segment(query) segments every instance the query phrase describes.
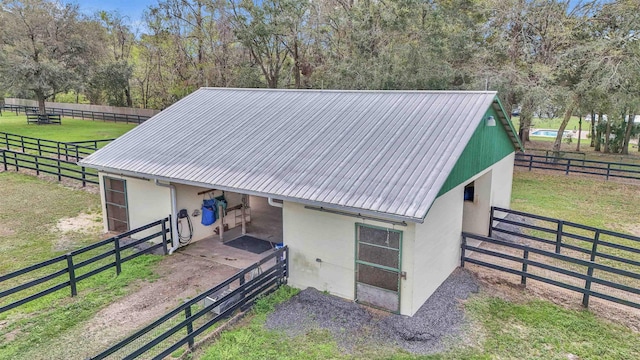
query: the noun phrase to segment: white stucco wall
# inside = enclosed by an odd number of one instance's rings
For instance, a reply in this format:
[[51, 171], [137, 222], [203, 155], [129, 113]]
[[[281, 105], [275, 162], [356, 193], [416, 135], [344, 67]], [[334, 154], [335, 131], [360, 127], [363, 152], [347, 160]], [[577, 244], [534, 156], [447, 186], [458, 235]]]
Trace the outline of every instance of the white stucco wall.
[[[105, 173], [100, 173], [100, 191], [102, 202], [104, 232], [108, 231], [106, 207], [104, 200], [104, 176], [126, 180], [127, 198], [129, 217], [129, 228], [133, 229], [166, 217], [171, 213], [171, 200], [169, 188], [157, 186], [153, 181]], [[200, 214], [196, 217], [192, 216], [194, 210], [201, 210], [203, 195], [197, 194], [208, 189], [200, 187], [178, 184], [174, 184], [176, 188], [176, 194], [177, 210], [187, 209], [191, 218], [193, 226], [193, 242], [214, 235], [214, 228], [219, 225], [219, 219], [211, 226], [202, 226]], [[242, 195], [237, 193], [224, 192], [229, 208], [240, 204]], [[135, 238], [141, 238], [159, 230], [153, 229], [132, 236]], [[235, 217], [232, 212], [228, 217], [229, 228], [235, 227]], [[214, 191], [213, 196], [222, 195], [222, 191]], [[185, 221], [183, 225], [184, 231], [188, 231], [188, 226]]]
[[[489, 213], [491, 206], [509, 207], [511, 195], [513, 164], [514, 154], [511, 154], [489, 168], [469, 179], [462, 184], [437, 198], [428, 213], [423, 224], [415, 224], [415, 235], [414, 262], [412, 272], [416, 274], [413, 285], [413, 294], [411, 314], [415, 313], [420, 307], [459, 265], [461, 250], [461, 233], [463, 229], [463, 223], [470, 228], [464, 230], [470, 230], [474, 228], [482, 232], [488, 231]], [[472, 215], [472, 221], [463, 221], [464, 207], [464, 185], [476, 180], [476, 200], [483, 204], [475, 207], [468, 207], [467, 211], [476, 211], [481, 212]], [[405, 248], [407, 252], [412, 250]]]
[[463, 217], [462, 230], [466, 232], [474, 233], [479, 235], [488, 236], [492, 191], [493, 170], [491, 169], [474, 179], [463, 184], [462, 189], [471, 182], [474, 182], [474, 197], [473, 201], [463, 201]]
[[[403, 248], [413, 248], [413, 224], [406, 226], [394, 226], [390, 224], [323, 212], [309, 209], [305, 209], [303, 205], [289, 202], [285, 202], [283, 208], [284, 243], [289, 247], [289, 256], [290, 276], [288, 282], [291, 286], [302, 289], [312, 287], [348, 299], [355, 299], [355, 238], [356, 223], [364, 223], [381, 227], [393, 228], [403, 231]], [[407, 280], [401, 280], [401, 314], [408, 314], [411, 307], [411, 297], [412, 289], [411, 282], [413, 274], [407, 274]], [[402, 269], [406, 272], [404, 264], [409, 264], [413, 262], [411, 251], [402, 251]]]
[[[220, 219], [210, 226], [205, 226], [201, 224], [201, 215], [196, 216], [192, 216], [195, 210], [201, 211], [202, 203], [205, 197], [209, 199], [211, 193], [214, 197], [223, 195], [222, 191], [216, 191], [202, 195], [198, 195], [199, 192], [209, 190], [205, 188], [179, 184], [175, 184], [176, 190], [177, 212], [181, 209], [187, 209], [193, 225], [193, 236], [192, 241], [196, 241], [214, 235], [214, 229], [219, 227]], [[224, 194], [227, 201], [228, 207], [232, 207], [241, 204], [242, 195], [237, 193], [225, 192]], [[187, 231], [188, 227], [185, 220], [181, 220], [184, 221], [183, 226], [184, 231]], [[227, 215], [229, 219], [236, 218], [231, 213]], [[229, 228], [233, 228], [236, 224], [229, 224]], [[225, 221], [227, 224], [229, 221]]]
[[513, 166], [515, 157], [515, 153], [512, 153], [499, 162], [493, 165], [492, 170], [492, 193], [491, 200], [492, 206], [507, 208], [510, 208], [512, 191], [513, 173]]
[[[108, 228], [106, 206], [104, 199], [104, 177], [107, 177], [126, 180], [126, 186], [129, 222], [129, 228], [134, 229], [142, 226], [154, 221], [167, 217], [171, 212], [170, 190], [167, 188], [156, 186], [153, 181], [104, 173], [99, 173], [100, 191], [102, 204], [104, 232], [108, 232]], [[131, 237], [138, 239], [151, 234], [160, 230], [155, 228], [137, 234]]]

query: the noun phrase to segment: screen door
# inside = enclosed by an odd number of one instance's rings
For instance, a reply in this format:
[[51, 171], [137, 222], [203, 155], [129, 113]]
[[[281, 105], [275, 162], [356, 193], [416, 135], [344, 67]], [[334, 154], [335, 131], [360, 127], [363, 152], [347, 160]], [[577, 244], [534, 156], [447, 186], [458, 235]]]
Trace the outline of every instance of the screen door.
[[398, 313], [400, 309], [401, 248], [402, 233], [401, 231], [371, 226], [363, 224], [358, 224], [356, 234], [356, 300], [361, 303]]
[[121, 179], [116, 179], [105, 177], [104, 180], [105, 201], [107, 213], [108, 231], [125, 232], [129, 230], [128, 212], [126, 190], [126, 181]]

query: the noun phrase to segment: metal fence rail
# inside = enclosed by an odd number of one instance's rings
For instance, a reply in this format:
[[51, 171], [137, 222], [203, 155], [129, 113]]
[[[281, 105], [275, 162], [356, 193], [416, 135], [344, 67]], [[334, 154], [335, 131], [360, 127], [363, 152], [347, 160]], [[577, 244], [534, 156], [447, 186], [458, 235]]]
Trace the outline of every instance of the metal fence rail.
[[62, 181], [63, 178], [73, 179], [82, 182], [82, 186], [86, 186], [87, 183], [92, 184], [99, 184], [99, 176], [93, 169], [89, 170], [82, 166], [80, 166], [73, 162], [55, 158], [46, 157], [25, 153], [7, 150], [0, 150], [0, 160], [6, 172], [10, 168], [15, 169], [16, 172], [22, 169], [26, 169], [35, 171], [37, 175], [44, 173], [56, 176], [58, 181]]
[[566, 175], [573, 173], [585, 174], [603, 176], [608, 180], [610, 178], [619, 178], [640, 180], [640, 164], [620, 163], [557, 157], [545, 155], [546, 156], [521, 153], [517, 153], [515, 157], [514, 166], [527, 167], [530, 171], [533, 169], [540, 169], [558, 171], [563, 171]]
[[0, 147], [9, 150], [18, 150], [24, 153], [29, 152], [40, 156], [47, 155], [55, 155], [58, 159], [63, 158], [69, 162], [69, 158], [76, 159], [80, 159], [93, 153], [98, 149], [98, 144], [112, 141], [115, 139], [95, 140], [91, 140], [76, 142], [62, 142], [38, 138], [3, 132], [0, 132]]
[[[587, 307], [591, 296], [637, 308], [640, 308], [640, 238], [633, 236], [563, 220], [492, 206], [489, 237], [463, 233], [463, 239], [461, 261], [462, 266], [467, 262], [521, 276], [521, 283], [525, 285], [528, 278], [554, 285], [583, 294], [582, 304]], [[482, 247], [469, 245], [468, 238], [485, 242], [492, 246]], [[517, 242], [496, 238], [502, 235], [513, 236], [527, 240]], [[519, 264], [517, 269], [501, 264], [500, 259]], [[531, 268], [540, 269], [559, 276], [544, 275], [547, 273], [532, 273]], [[469, 250], [485, 256], [467, 256]], [[516, 215], [508, 218], [501, 217], [508, 214]], [[593, 289], [592, 284], [597, 284], [599, 288]], [[575, 280], [583, 282], [576, 285]]]
[[[64, 288], [70, 288], [71, 296], [77, 296], [77, 283], [92, 276], [112, 268], [116, 267], [116, 274], [120, 274], [122, 270], [121, 265], [126, 262], [157, 249], [162, 248], [167, 254], [167, 244], [170, 240], [171, 227], [169, 218], [164, 218], [119, 235], [31, 266], [0, 276], [0, 286], [7, 283], [11, 280], [23, 276], [32, 276], [37, 278], [25, 280], [19, 285], [0, 291], [0, 300], [15, 294], [23, 294], [38, 285], [46, 283], [67, 274], [65, 281], [58, 283], [43, 290], [39, 289], [32, 290], [37, 292], [17, 299], [13, 297], [9, 298], [10, 303], [0, 306], [0, 314]], [[151, 246], [142, 251], [124, 256], [123, 251], [159, 237], [161, 238], [161, 242]], [[159, 230], [141, 239], [123, 244], [120, 240], [159, 226]], [[86, 259], [84, 258], [94, 250], [106, 247], [110, 249]], [[50, 271], [47, 275], [41, 275], [40, 270], [44, 268], [50, 269], [58, 265], [56, 269]], [[97, 262], [113, 256], [113, 261], [103, 264]], [[91, 264], [101, 265], [99, 267], [89, 270]]]
[[[215, 287], [204, 292], [171, 311], [147, 326], [90, 359], [104, 359], [110, 356], [120, 359], [134, 359], [143, 355], [148, 358], [157, 359], [163, 359], [186, 345], [190, 350], [194, 346], [195, 338], [204, 333], [217, 323], [239, 309], [246, 310], [260, 297], [273, 291], [286, 282], [288, 267], [288, 247], [278, 250], [256, 263], [242, 270]], [[256, 272], [264, 264], [271, 261], [275, 261], [273, 265], [261, 272]], [[207, 298], [211, 298], [210, 303], [203, 307], [198, 306]], [[211, 317], [213, 308], [219, 308], [218, 312]], [[146, 340], [141, 346], [137, 346], [140, 339]], [[233, 290], [229, 290], [236, 282], [237, 286]], [[152, 333], [151, 339], [144, 337]]]
[[[116, 122], [140, 124], [150, 118], [149, 116], [125, 114], [79, 110], [50, 107], [46, 107], [44, 112], [58, 114], [65, 117], [78, 118], [88, 120], [99, 120]], [[25, 114], [29, 112], [39, 112], [39, 108], [34, 106], [29, 106], [6, 104], [3, 107], [5, 111], [13, 112], [17, 115], [21, 112]]]

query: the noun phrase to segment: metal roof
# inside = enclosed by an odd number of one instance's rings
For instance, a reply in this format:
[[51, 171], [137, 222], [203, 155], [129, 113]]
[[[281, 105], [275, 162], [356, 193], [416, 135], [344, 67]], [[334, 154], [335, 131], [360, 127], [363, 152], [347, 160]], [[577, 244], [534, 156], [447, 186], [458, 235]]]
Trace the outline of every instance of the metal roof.
[[479, 123], [496, 98], [496, 92], [291, 90], [201, 88], [81, 161], [82, 165], [103, 171], [270, 197], [311, 205], [389, 218], [421, 222]]

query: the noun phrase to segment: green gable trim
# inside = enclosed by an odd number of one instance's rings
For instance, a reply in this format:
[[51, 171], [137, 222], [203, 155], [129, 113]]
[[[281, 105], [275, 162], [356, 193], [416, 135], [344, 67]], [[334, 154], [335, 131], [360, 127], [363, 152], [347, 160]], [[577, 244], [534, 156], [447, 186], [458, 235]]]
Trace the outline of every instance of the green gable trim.
[[[506, 129], [499, 119], [498, 114], [494, 108], [490, 108], [485, 114], [482, 121], [481, 121], [441, 189], [438, 195], [439, 196], [445, 193], [468, 180], [470, 178], [501, 160], [506, 156], [514, 152], [514, 143], [507, 133], [513, 129]], [[485, 119], [489, 116], [493, 116], [496, 120], [496, 126], [492, 127], [487, 127]]]

